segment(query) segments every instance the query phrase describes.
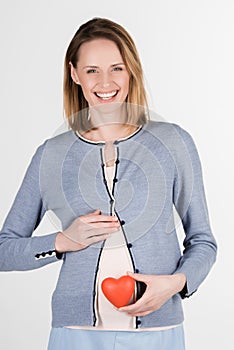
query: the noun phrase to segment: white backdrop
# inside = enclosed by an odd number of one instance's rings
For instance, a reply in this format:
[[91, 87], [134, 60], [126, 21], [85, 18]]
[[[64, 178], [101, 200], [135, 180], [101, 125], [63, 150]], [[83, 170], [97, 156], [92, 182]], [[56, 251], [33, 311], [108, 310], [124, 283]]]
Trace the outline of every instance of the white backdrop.
[[[66, 48], [80, 24], [96, 16], [109, 18], [122, 24], [134, 38], [143, 63], [151, 107], [167, 120], [179, 124], [191, 133], [196, 143], [202, 163], [208, 205], [213, 230], [219, 245], [218, 260], [211, 273], [195, 295], [184, 301], [186, 341], [188, 350], [207, 349], [218, 350], [222, 348], [226, 350], [233, 350], [233, 264], [232, 259], [234, 227], [232, 219], [233, 215], [233, 180], [234, 176], [233, 161], [234, 157], [233, 126], [234, 108], [233, 104], [234, 72], [233, 66], [234, 58], [233, 44], [234, 36], [234, 4], [232, 0], [154, 0], [141, 2], [120, 0], [116, 2], [103, 0], [86, 2], [58, 0], [10, 0], [0, 3], [1, 22], [0, 39], [1, 54], [0, 75], [1, 118], [0, 139], [1, 144], [0, 221], [2, 225], [21, 182], [27, 166], [37, 146], [50, 137], [63, 121], [62, 104], [62, 87], [63, 61]], [[36, 271], [0, 273], [0, 348], [4, 350], [22, 349], [29, 350], [39, 350], [46, 349], [51, 322], [50, 299], [58, 274], [60, 263], [55, 263]], [[37, 234], [53, 232], [54, 228], [47, 218], [37, 230]]]

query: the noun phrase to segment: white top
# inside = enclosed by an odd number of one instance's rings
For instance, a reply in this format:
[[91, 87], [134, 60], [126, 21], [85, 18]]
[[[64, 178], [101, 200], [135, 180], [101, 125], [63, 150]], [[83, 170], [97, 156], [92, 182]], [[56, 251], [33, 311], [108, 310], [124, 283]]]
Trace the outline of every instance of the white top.
[[[96, 304], [97, 326], [105, 329], [128, 330], [135, 328], [135, 317], [130, 316], [125, 313], [118, 311], [116, 307], [107, 300], [101, 289], [101, 284], [104, 279], [108, 277], [118, 278], [126, 274], [128, 270], [133, 272], [133, 267], [122, 229], [117, 232], [112, 234], [105, 242], [99, 263], [99, 268], [97, 276], [96, 295]], [[115, 167], [111, 166], [107, 167], [104, 167], [110, 194], [112, 190], [113, 179]]]

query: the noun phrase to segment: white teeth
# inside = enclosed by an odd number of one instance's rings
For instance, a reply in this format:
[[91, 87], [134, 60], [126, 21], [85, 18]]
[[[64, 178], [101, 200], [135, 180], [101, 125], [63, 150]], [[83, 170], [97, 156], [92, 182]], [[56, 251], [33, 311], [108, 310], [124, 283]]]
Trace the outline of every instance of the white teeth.
[[116, 90], [114, 91], [113, 91], [109, 93], [97, 93], [96, 91], [96, 95], [101, 98], [105, 100], [108, 99], [109, 99], [116, 95], [117, 94], [117, 90]]

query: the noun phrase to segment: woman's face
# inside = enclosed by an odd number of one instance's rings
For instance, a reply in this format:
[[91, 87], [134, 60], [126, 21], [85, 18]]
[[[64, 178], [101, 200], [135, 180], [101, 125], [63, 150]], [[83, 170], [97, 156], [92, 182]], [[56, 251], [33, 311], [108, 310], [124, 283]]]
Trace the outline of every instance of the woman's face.
[[80, 84], [85, 98], [90, 106], [94, 106], [98, 104], [104, 104], [114, 102], [124, 102], [128, 94], [129, 86], [129, 73], [128, 73], [117, 45], [113, 41], [106, 39], [96, 39], [82, 44], [79, 50], [79, 56], [76, 69], [71, 64], [71, 74], [72, 78], [76, 83]]

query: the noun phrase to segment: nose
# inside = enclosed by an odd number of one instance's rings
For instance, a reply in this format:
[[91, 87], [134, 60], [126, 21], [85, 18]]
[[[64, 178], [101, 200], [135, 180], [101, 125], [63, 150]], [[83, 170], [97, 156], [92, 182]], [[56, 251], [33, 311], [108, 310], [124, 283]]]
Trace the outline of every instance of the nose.
[[100, 76], [100, 82], [99, 80], [100, 87], [104, 89], [109, 87], [111, 83], [111, 78], [109, 73], [107, 72], [103, 72]]

